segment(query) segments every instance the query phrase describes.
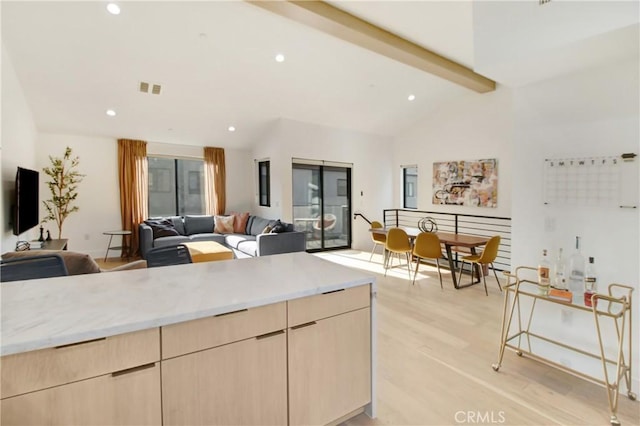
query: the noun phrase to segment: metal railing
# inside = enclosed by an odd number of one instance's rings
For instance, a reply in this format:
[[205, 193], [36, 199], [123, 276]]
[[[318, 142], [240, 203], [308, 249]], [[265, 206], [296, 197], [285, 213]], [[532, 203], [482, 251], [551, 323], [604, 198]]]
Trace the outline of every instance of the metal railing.
[[[489, 237], [500, 234], [501, 240], [498, 255], [494, 264], [495, 270], [510, 270], [511, 254], [511, 218], [439, 212], [408, 209], [384, 209], [383, 214], [384, 226], [397, 226], [418, 227], [419, 221], [426, 217], [433, 219], [437, 225], [438, 231]], [[458, 253], [456, 253], [454, 261], [458, 262]]]

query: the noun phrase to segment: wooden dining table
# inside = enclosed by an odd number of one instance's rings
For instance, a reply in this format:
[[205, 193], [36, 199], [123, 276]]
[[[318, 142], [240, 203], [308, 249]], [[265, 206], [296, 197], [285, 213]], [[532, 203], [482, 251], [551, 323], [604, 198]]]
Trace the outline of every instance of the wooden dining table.
[[[489, 241], [490, 237], [478, 236], [463, 234], [444, 232], [434, 232], [438, 237], [445, 248], [454, 288], [458, 289], [479, 283], [481, 279], [481, 275], [482, 271], [479, 265], [475, 269], [476, 280], [473, 280], [469, 283], [463, 285], [457, 282], [456, 271], [453, 256], [453, 247], [461, 247], [468, 248], [473, 255], [477, 254], [476, 248], [485, 245]], [[419, 233], [423, 232], [419, 228], [398, 226], [406, 232], [409, 238], [413, 241]], [[374, 233], [378, 233], [386, 235], [389, 229], [394, 227], [385, 227], [381, 228], [369, 228], [370, 232]]]

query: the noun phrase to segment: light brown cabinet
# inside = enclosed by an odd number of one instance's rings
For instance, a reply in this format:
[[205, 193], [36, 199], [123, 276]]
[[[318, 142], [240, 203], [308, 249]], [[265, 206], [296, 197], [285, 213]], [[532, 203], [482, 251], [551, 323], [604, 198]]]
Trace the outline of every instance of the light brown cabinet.
[[285, 330], [276, 333], [249, 339], [163, 361], [162, 371], [163, 401], [163, 413], [164, 425], [287, 425], [287, 406], [286, 337]]
[[85, 425], [89, 424], [104, 425], [156, 425], [161, 423], [160, 395], [159, 340], [159, 330], [156, 328], [72, 345], [7, 356], [2, 358], [2, 397], [0, 413], [1, 425]]
[[291, 425], [327, 424], [364, 406], [371, 401], [371, 375], [370, 308], [365, 308], [295, 327], [289, 330], [289, 408]]

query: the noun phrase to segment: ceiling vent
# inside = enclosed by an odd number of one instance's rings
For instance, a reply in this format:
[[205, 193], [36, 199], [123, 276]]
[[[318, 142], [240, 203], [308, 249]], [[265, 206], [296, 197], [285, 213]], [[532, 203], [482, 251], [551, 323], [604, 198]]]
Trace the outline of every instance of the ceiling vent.
[[551, 2], [551, 0], [539, 0], [539, 5], [541, 6]]
[[160, 84], [157, 84], [145, 82], [140, 82], [139, 85], [139, 91], [143, 93], [150, 93], [155, 95], [159, 95], [161, 93], [162, 87]]

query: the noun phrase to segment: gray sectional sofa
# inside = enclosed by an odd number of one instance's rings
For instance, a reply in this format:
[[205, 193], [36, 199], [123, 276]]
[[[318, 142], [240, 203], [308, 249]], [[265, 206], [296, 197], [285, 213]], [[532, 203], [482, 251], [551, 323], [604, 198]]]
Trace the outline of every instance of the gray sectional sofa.
[[[232, 249], [236, 258], [243, 258], [301, 251], [306, 250], [306, 238], [304, 232], [293, 231], [293, 225], [278, 221], [250, 215], [243, 233], [214, 233], [215, 217], [208, 215], [187, 215], [162, 218], [152, 218], [139, 225], [139, 245], [141, 257], [146, 258], [146, 253], [152, 248], [175, 245], [191, 241], [215, 241]], [[282, 232], [264, 233], [267, 227], [274, 228], [277, 224], [276, 231]]]

